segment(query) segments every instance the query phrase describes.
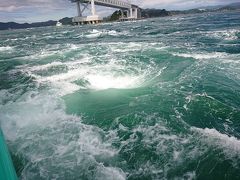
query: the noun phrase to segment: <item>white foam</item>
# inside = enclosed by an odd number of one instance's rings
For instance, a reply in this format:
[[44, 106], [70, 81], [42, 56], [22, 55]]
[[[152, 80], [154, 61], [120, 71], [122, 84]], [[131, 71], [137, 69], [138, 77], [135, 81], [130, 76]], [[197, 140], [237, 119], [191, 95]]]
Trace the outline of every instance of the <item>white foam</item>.
[[130, 33], [126, 31], [120, 32], [118, 32], [114, 30], [100, 30], [102, 31], [94, 29], [93, 30], [88, 32], [89, 33], [84, 36], [87, 38], [96, 38], [102, 36], [107, 36], [105, 35], [114, 36], [127, 35]]
[[2, 46], [4, 47], [0, 47], [0, 52], [3, 51], [9, 51], [13, 50], [13, 47], [7, 46]]
[[84, 71], [83, 69], [75, 69], [71, 70], [66, 73], [62, 73], [50, 76], [44, 77], [38, 80], [43, 81], [55, 82], [60, 81], [65, 81], [69, 82], [74, 81], [78, 79], [78, 77], [82, 77], [86, 72], [87, 70]]
[[80, 86], [79, 86], [73, 83], [69, 82], [59, 81], [61, 82], [52, 82], [52, 84], [51, 84], [53, 89], [51, 90], [60, 96], [64, 96], [65, 95], [70, 94], [79, 90], [82, 88], [85, 88]]
[[[52, 67], [59, 66], [64, 66], [68, 68], [70, 70], [68, 71], [74, 70], [74, 71], [78, 69], [80, 71], [82, 71], [82, 68], [84, 73], [85, 71], [86, 67], [84, 66], [88, 66], [88, 63], [91, 63], [91, 60], [88, 55], [88, 57], [83, 56], [85, 57], [83, 57], [79, 60], [63, 62], [59, 62], [57, 61], [43, 65], [39, 65], [30, 67], [27, 67], [28, 70], [33, 71], [42, 70], [46, 70]], [[90, 68], [88, 67], [87, 67], [88, 70]], [[21, 65], [20, 67], [22, 67]]]
[[204, 128], [206, 129], [197, 128], [193, 127], [195, 128], [191, 128], [191, 130], [196, 131], [204, 135], [206, 141], [208, 141], [212, 146], [212, 144], [217, 146], [220, 148], [222, 148], [225, 153], [229, 156], [240, 155], [240, 140], [235, 137], [226, 135], [221, 133], [215, 129]]
[[[158, 69], [156, 73], [155, 70], [154, 63], [144, 67], [142, 62], [131, 64], [125, 59], [117, 58], [113, 55], [112, 56], [112, 51], [118, 48], [124, 50], [134, 49], [138, 50], [144, 47], [144, 43], [99, 43], [99, 47], [109, 48], [109, 53], [101, 55], [97, 57], [102, 63], [96, 63], [96, 57], [94, 57], [86, 50], [80, 54], [79, 59], [74, 58], [66, 62], [54, 61], [47, 64], [31, 66], [32, 65], [24, 65], [18, 66], [17, 70], [23, 71], [31, 76], [40, 84], [44, 84], [51, 87], [51, 91], [53, 91], [59, 95], [65, 95], [76, 91], [82, 88], [87, 89], [101, 90], [114, 88], [115, 89], [127, 89], [136, 88], [142, 86], [148, 76], [150, 81], [155, 77], [155, 75], [159, 76], [162, 71]], [[42, 58], [38, 56], [41, 54], [44, 56], [49, 55], [49, 49], [52, 49], [51, 53], [64, 53], [54, 50], [60, 48], [57, 46], [50, 46], [44, 51], [39, 54], [28, 58]], [[52, 67], [56, 67], [58, 66], [64, 67], [64, 71], [59, 70], [54, 71], [53, 73], [42, 75], [43, 71], [47, 70], [49, 72]], [[77, 49], [81, 49], [80, 45], [68, 44], [66, 46], [68, 50]], [[159, 43], [148, 43], [153, 47], [159, 47]], [[85, 82], [88, 82], [81, 85], [77, 84], [78, 80]], [[93, 33], [99, 33], [96, 29]]]
[[205, 92], [201, 94], [200, 93], [194, 94], [192, 94], [192, 93], [188, 95], [185, 97], [186, 103], [185, 105], [184, 103], [184, 106], [185, 110], [188, 110], [187, 105], [193, 100], [197, 97], [204, 97], [209, 99], [214, 100], [214, 97], [213, 97], [209, 95]]
[[100, 37], [103, 33], [102, 32], [95, 29], [93, 29], [93, 30], [88, 33], [90, 34], [85, 35], [85, 37], [90, 38], [95, 38]]
[[134, 42], [130, 42], [128, 43], [116, 43], [118, 44], [110, 43], [109, 45], [109, 49], [110, 47], [111, 51], [115, 52], [119, 52], [123, 53], [126, 52], [141, 51], [145, 50], [146, 47], [156, 50], [162, 50], [167, 48], [167, 46], [166, 46], [162, 43], [146, 43], [136, 42], [138, 43]]
[[36, 71], [48, 69], [52, 67], [59, 66], [59, 65], [63, 65], [63, 63], [61, 62], [55, 61], [47, 64], [35, 66], [28, 68], [32, 70], [30, 71]]
[[68, 44], [70, 50], [75, 50], [79, 48], [80, 47], [74, 44]]
[[238, 39], [237, 33], [239, 33], [240, 31], [240, 30], [232, 29], [230, 30], [226, 30], [218, 31], [207, 33], [208, 36], [209, 34], [214, 37], [219, 39], [230, 40], [234, 40]]
[[81, 87], [72, 82], [76, 80], [77, 80], [81, 77], [83, 77], [84, 73], [83, 71], [76, 69], [74, 70], [69, 71], [66, 73], [62, 73], [50, 76], [42, 77], [37, 75], [33, 75], [39, 83], [45, 83], [49, 84], [52, 88], [51, 90], [61, 96], [72, 93], [80, 89]]
[[44, 58], [55, 55], [61, 54], [64, 52], [60, 51], [56, 50], [58, 51], [41, 50], [39, 53], [34, 54], [27, 56], [22, 57], [21, 59], [28, 60], [33, 60], [37, 59]]
[[114, 52], [124, 52], [135, 51], [140, 50], [144, 47], [143, 46], [141, 43], [137, 43], [131, 42], [127, 44], [123, 43], [120, 43], [114, 46], [110, 46], [111, 50]]
[[214, 53], [196, 53], [192, 54], [184, 53], [173, 53], [174, 56], [176, 56], [188, 58], [192, 58], [200, 60], [205, 59], [220, 58], [226, 57], [228, 55], [225, 53], [216, 52]]
[[129, 32], [128, 31], [118, 32], [114, 30], [111, 30], [106, 33], [111, 36], [116, 36], [125, 35], [125, 36], [129, 35]]
[[123, 76], [119, 76], [107, 75], [91, 74], [93, 75], [88, 75], [86, 78], [90, 84], [90, 88], [100, 90], [113, 88], [118, 89], [128, 89], [133, 88], [139, 86], [141, 81], [139, 80], [142, 78], [135, 76], [137, 77], [125, 75]]
[[[62, 49], [62, 47], [63, 45], [59, 44], [55, 44], [57, 45], [48, 45], [43, 49], [39, 51], [34, 54], [22, 57], [21, 59], [33, 60], [38, 59], [44, 58], [56, 55], [61, 56], [59, 55], [64, 55], [64, 53], [74, 51], [80, 48], [81, 46], [82, 45], [68, 44], [64, 45], [64, 47], [64, 49]], [[53, 61], [52, 63], [54, 63]]]
[[[123, 64], [118, 64], [118, 61], [112, 60], [110, 59], [108, 63], [104, 64], [92, 64], [91, 62], [92, 60], [88, 58], [77, 61], [65, 62], [66, 63], [58, 62], [53, 62], [48, 64], [30, 67], [18, 67], [23, 71], [34, 77], [37, 82], [47, 84], [59, 91], [59, 95], [60, 94], [64, 95], [78, 90], [81, 88], [86, 88], [98, 90], [108, 89], [112, 88], [119, 89], [126, 89], [135, 88], [140, 86], [144, 83], [145, 79], [145, 75], [147, 75], [148, 71], [141, 73], [135, 73], [131, 72], [125, 73], [124, 71], [128, 68]], [[52, 67], [58, 66], [61, 65], [66, 66], [67, 72], [63, 72], [59, 71], [54, 75], [46, 76], [42, 76], [36, 72], [43, 70], [47, 70]], [[83, 80], [88, 82], [85, 87], [81, 87], [73, 83], [78, 80]]]
[[188, 172], [183, 175], [184, 178], [183, 179], [191, 180], [195, 180], [196, 178], [196, 171], [191, 171], [193, 172]]
[[[63, 102], [54, 94], [48, 94], [48, 92], [29, 92], [16, 101], [0, 106], [0, 114], [1, 126], [7, 139], [13, 142], [17, 152], [22, 154], [24, 159], [28, 159], [22, 172], [21, 177], [25, 177], [27, 179], [37, 179], [41, 177], [45, 179], [53, 176], [55, 172], [53, 169], [58, 169], [57, 174], [61, 179], [65, 179], [66, 175], [60, 173], [63, 171], [70, 171], [77, 168], [81, 171], [88, 171], [87, 167], [91, 165], [95, 168], [95, 172], [96, 178], [103, 179], [117, 179], [121, 180], [126, 179], [126, 175], [121, 169], [109, 166], [110, 167], [105, 167], [102, 163], [95, 160], [95, 157], [99, 156], [105, 159], [111, 158], [117, 154], [117, 150], [111, 146], [111, 143], [104, 141], [105, 132], [98, 128], [97, 127], [83, 124], [80, 117], [65, 114]], [[36, 165], [41, 173], [34, 171]]]
[[102, 166], [98, 167], [96, 175], [96, 180], [124, 180], [126, 179], [126, 175], [121, 169], [112, 167], [100, 167]]
[[[171, 160], [176, 161], [179, 159], [182, 153], [183, 147], [185, 143], [186, 145], [189, 141], [190, 140], [186, 137], [184, 137], [178, 136], [172, 133], [170, 129], [167, 128], [164, 124], [165, 123], [160, 123], [162, 124], [157, 124], [153, 126], [139, 126], [132, 131], [135, 133], [140, 132], [143, 134], [143, 138], [142, 142], [147, 146], [152, 146], [152, 145], [156, 146], [156, 154], [160, 154], [164, 153], [169, 152], [169, 146], [171, 143], [171, 149], [173, 149]], [[151, 117], [149, 118], [153, 118], [155, 117]]]
[[[76, 68], [70, 70], [66, 73], [62, 73], [50, 76], [43, 77], [38, 75], [35, 75], [34, 72], [30, 72], [35, 78], [39, 83], [50, 83], [52, 87], [56, 88], [60, 92], [57, 94], [65, 95], [76, 91], [80, 89], [81, 87], [73, 83], [75, 81], [79, 79], [85, 79], [88, 83], [87, 88], [98, 90], [108, 89], [112, 88], [119, 89], [127, 89], [139, 87], [144, 81], [144, 75], [134, 75], [128, 74], [116, 75], [114, 71], [110, 70], [114, 67], [116, 68], [120, 68], [114, 64], [110, 64], [101, 66], [91, 66], [93, 67], [85, 66], [81, 66], [77, 67], [70, 63], [68, 67], [73, 66], [72, 68]], [[61, 64], [63, 63], [53, 63], [45, 65], [38, 67], [33, 67], [30, 71], [38, 70]], [[100, 69], [101, 69], [97, 75], [96, 72]], [[108, 69], [107, 71], [104, 69]]]

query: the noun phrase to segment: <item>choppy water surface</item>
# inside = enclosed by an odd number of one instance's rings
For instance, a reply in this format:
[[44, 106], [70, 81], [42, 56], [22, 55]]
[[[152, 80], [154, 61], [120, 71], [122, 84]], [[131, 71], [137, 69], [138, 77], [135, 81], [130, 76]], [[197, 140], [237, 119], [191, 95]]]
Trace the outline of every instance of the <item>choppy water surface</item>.
[[240, 53], [240, 12], [221, 14], [208, 14], [170, 17], [133, 22], [106, 24], [78, 27], [53, 27], [22, 30], [0, 31], [0, 122], [9, 146], [20, 179], [100, 179], [104, 180], [141, 179], [240, 179]]

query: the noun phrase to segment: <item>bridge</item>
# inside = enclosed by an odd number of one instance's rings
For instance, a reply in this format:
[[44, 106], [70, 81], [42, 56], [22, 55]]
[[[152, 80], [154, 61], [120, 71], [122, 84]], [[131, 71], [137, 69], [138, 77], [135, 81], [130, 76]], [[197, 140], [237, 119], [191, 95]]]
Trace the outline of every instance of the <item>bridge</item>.
[[[126, 2], [119, 0], [70, 0], [71, 2], [76, 3], [77, 6], [78, 16], [74, 17], [72, 21], [73, 21], [73, 23], [78, 25], [83, 24], [94, 24], [99, 23], [103, 21], [103, 18], [98, 15], [97, 15], [96, 11], [95, 6], [96, 5], [120, 9], [121, 13], [121, 18], [119, 19], [123, 21], [130, 20], [135, 20], [141, 18], [141, 12], [140, 8], [136, 5]], [[91, 15], [89, 16], [83, 16], [83, 12], [87, 9], [90, 9], [91, 11]], [[88, 7], [91, 6], [91, 9]]]

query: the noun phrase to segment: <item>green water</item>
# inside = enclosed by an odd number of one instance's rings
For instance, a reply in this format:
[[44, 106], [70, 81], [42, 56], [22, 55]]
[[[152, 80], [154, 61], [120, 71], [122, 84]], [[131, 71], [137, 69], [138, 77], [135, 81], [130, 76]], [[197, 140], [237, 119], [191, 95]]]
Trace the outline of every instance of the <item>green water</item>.
[[53, 27], [4, 31], [0, 31], [0, 121], [19, 179], [100, 179], [104, 180], [135, 179], [240, 179], [240, 20], [240, 12], [222, 13], [167, 17], [133, 22], [116, 23], [77, 27]]

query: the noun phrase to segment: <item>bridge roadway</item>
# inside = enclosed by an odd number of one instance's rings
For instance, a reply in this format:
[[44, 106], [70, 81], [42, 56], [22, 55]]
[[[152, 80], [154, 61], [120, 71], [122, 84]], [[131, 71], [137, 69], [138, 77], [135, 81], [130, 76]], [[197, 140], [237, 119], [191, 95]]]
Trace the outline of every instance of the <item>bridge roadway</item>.
[[[131, 8], [132, 6], [137, 7], [137, 6], [120, 0], [94, 0], [95, 5], [98, 5], [108, 7], [120, 9], [124, 9], [126, 10]], [[71, 0], [71, 2], [89, 3], [91, 3], [91, 0]]]
[[[127, 2], [125, 2], [121, 0], [69, 0], [72, 2], [77, 4], [78, 16], [74, 17], [73, 19], [73, 23], [76, 24], [83, 24], [88, 23], [93, 24], [98, 23], [102, 21], [102, 19], [96, 12], [95, 5], [103, 6], [108, 7], [120, 9], [122, 14], [121, 20], [128, 20], [137, 19], [141, 17], [140, 12], [140, 8], [137, 6]], [[86, 9], [88, 5], [91, 5], [91, 16], [85, 16], [84, 18], [83, 13], [85, 9]], [[124, 15], [124, 11], [127, 12], [127, 16], [125, 18]], [[83, 8], [80, 7], [82, 6]]]

